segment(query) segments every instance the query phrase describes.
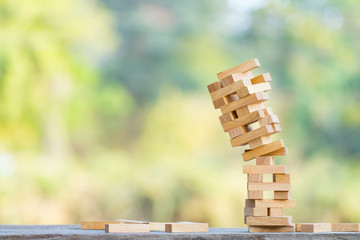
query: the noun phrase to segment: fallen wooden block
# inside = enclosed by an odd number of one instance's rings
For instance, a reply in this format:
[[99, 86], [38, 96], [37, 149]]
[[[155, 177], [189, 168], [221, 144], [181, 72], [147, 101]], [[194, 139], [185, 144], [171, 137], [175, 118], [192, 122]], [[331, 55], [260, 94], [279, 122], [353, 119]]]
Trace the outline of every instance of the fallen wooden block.
[[292, 200], [280, 200], [270, 199], [254, 200], [246, 199], [245, 201], [245, 205], [246, 207], [263, 208], [279, 207], [282, 208], [295, 208], [296, 206], [296, 200], [290, 199]]
[[224, 78], [232, 74], [241, 73], [247, 72], [252, 70], [260, 66], [260, 63], [258, 59], [253, 59], [248, 61], [233, 67], [227, 70], [221, 72], [217, 74], [219, 80]]
[[209, 225], [207, 224], [209, 223], [171, 223], [165, 225], [165, 231], [169, 233], [176, 233], [195, 232], [208, 232]]
[[335, 232], [359, 232], [360, 230], [360, 223], [333, 223], [332, 226], [332, 231]]
[[294, 224], [290, 226], [249, 226], [248, 229], [250, 233], [254, 233], [267, 232], [271, 233], [274, 232], [294, 232], [295, 230]]
[[86, 230], [104, 230], [105, 228], [105, 224], [120, 224], [120, 222], [118, 221], [82, 221], [81, 224], [81, 229]]
[[287, 226], [292, 224], [292, 217], [290, 216], [268, 216], [262, 217], [248, 216], [246, 219], [248, 225], [255, 226]]
[[248, 182], [248, 190], [251, 191], [288, 191], [291, 189], [290, 184], [291, 183], [286, 183], [268, 182]]
[[274, 154], [275, 152], [276, 151], [285, 147], [283, 140], [281, 140], [281, 139], [276, 141], [259, 147], [251, 150], [245, 150], [245, 153], [242, 154], [243, 160], [246, 161], [247, 161], [260, 156], [266, 156], [269, 154], [271, 154], [271, 156], [283, 155], [283, 151], [279, 154]]
[[316, 233], [325, 232], [331, 232], [332, 230], [332, 224], [330, 223], [301, 223], [300, 226], [300, 232]]
[[267, 216], [268, 210], [267, 212], [267, 208], [251, 208], [245, 207], [244, 210], [244, 216]]
[[243, 168], [243, 173], [246, 174], [267, 174], [282, 173], [286, 173], [286, 166], [284, 165], [244, 165]]
[[126, 223], [128, 224], [106, 224], [105, 227], [105, 232], [108, 233], [143, 233], [150, 232], [150, 225], [148, 224]]

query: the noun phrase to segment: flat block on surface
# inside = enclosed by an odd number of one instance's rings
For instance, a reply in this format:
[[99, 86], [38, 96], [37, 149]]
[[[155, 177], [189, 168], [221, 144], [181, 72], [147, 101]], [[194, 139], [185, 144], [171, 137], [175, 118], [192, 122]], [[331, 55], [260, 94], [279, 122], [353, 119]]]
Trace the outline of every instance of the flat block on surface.
[[280, 232], [278, 233], [285, 232], [295, 232], [295, 228], [293, 224], [292, 226], [249, 226], [248, 230], [249, 230], [250, 233], [262, 233], [270, 232], [268, 233]]
[[246, 174], [267, 174], [282, 173], [286, 173], [286, 166], [284, 165], [244, 165], [243, 168], [243, 173]]
[[246, 207], [250, 207], [261, 208], [265, 207], [266, 208], [276, 207], [285, 208], [295, 208], [296, 206], [296, 200], [280, 200], [270, 199], [254, 200], [246, 199], [245, 202]]
[[105, 230], [105, 225], [108, 224], [120, 224], [120, 222], [118, 221], [82, 221], [81, 224], [81, 229], [86, 230]]
[[149, 222], [150, 231], [165, 231], [165, 225], [170, 223], [168, 222]]
[[300, 226], [300, 231], [303, 232], [314, 233], [327, 232], [331, 232], [332, 230], [332, 224], [330, 223], [301, 223]]
[[333, 223], [332, 226], [332, 231], [335, 232], [360, 232], [360, 223]]
[[106, 224], [105, 227], [105, 232], [108, 233], [143, 233], [150, 232], [150, 225], [148, 224], [142, 224], [131, 223], [127, 224]]
[[287, 226], [292, 224], [292, 217], [290, 216], [270, 216], [262, 217], [248, 216], [246, 219], [247, 224], [253, 226]]
[[207, 224], [209, 223], [172, 223], [170, 224], [166, 224], [165, 227], [165, 231], [170, 233], [174, 233], [201, 232], [208, 232], [209, 225]]

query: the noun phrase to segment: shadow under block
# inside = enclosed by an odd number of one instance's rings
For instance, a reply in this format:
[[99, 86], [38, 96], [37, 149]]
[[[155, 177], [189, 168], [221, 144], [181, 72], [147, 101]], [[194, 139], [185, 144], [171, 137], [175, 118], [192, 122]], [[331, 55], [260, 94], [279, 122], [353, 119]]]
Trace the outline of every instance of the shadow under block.
[[266, 92], [258, 92], [239, 99], [228, 103], [224, 105], [220, 108], [222, 113], [224, 114], [231, 111], [235, 111], [240, 108], [244, 107], [250, 104], [260, 103], [270, 99], [269, 94]]
[[283, 208], [295, 208], [296, 206], [296, 200], [280, 200], [270, 199], [254, 200], [246, 199], [245, 201], [245, 205], [246, 207], [259, 208], [271, 208], [273, 207], [278, 208], [276, 207]]
[[360, 230], [360, 223], [333, 223], [332, 226], [332, 231], [335, 232], [359, 232]]
[[253, 226], [287, 226], [292, 224], [292, 217], [290, 216], [279, 216], [271, 217], [273, 216], [260, 217], [248, 216], [246, 219], [247, 224]]
[[250, 233], [254, 233], [269, 232], [269, 233], [274, 232], [294, 232], [295, 230], [294, 224], [290, 226], [249, 226], [248, 228]]
[[246, 174], [269, 174], [282, 173], [286, 173], [286, 166], [284, 165], [244, 165], [243, 168], [243, 173]]
[[332, 230], [332, 224], [330, 223], [301, 223], [300, 226], [300, 232], [316, 233], [325, 232], [331, 232]]
[[230, 140], [232, 147], [236, 147], [237, 146], [248, 143], [248, 142], [257, 138], [265, 135], [269, 135], [276, 132], [273, 126], [271, 125], [267, 125], [254, 130], [253, 130], [242, 135], [234, 138]]
[[274, 158], [272, 157], [256, 157], [256, 165], [274, 165]]
[[282, 141], [281, 139], [268, 144], [267, 144], [251, 150], [245, 150], [245, 153], [242, 154], [243, 160], [246, 161], [253, 159], [260, 156], [265, 156], [268, 154], [273, 154], [269, 156], [276, 156], [279, 154], [274, 154], [274, 152], [280, 149], [285, 147], [283, 140]]
[[251, 191], [288, 191], [291, 189], [290, 184], [290, 183], [264, 182], [248, 182], [248, 190]]
[[118, 221], [82, 221], [81, 224], [81, 229], [86, 230], [104, 230], [106, 224], [120, 224], [120, 222]]
[[254, 59], [253, 59], [238, 65], [231, 68], [227, 70], [221, 72], [217, 74], [218, 78], [218, 79], [222, 79], [232, 74], [238, 73], [242, 73], [250, 71], [260, 66], [260, 63], [258, 59], [256, 58]]
[[267, 208], [251, 208], [245, 207], [244, 210], [244, 216], [269, 216], [267, 215], [268, 213]]
[[165, 225], [165, 231], [171, 233], [177, 233], [196, 232], [208, 232], [209, 225], [207, 224], [209, 223], [171, 223]]
[[150, 225], [148, 224], [142, 224], [131, 223], [127, 224], [106, 224], [105, 227], [105, 232], [108, 233], [143, 233], [150, 232]]
[[284, 216], [284, 208], [267, 208], [267, 215], [270, 216]]

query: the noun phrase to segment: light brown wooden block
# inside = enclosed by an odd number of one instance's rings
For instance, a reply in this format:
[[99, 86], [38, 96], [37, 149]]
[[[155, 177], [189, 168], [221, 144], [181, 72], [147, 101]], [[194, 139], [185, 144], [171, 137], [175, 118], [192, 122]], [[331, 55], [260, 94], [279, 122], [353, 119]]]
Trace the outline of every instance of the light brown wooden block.
[[294, 200], [280, 200], [268, 199], [256, 200], [252, 200], [246, 199], [245, 201], [246, 207], [265, 208], [279, 207], [280, 208], [295, 208], [296, 206], [296, 201]]
[[259, 121], [259, 125], [262, 126], [271, 124], [278, 123], [280, 122], [277, 115], [271, 114], [273, 115], [267, 115], [260, 119]]
[[296, 222], [295, 227], [296, 232], [301, 232], [301, 223], [297, 223]]
[[267, 208], [268, 212], [268, 216], [284, 216], [284, 208]]
[[243, 168], [243, 173], [246, 174], [267, 174], [282, 173], [286, 173], [286, 166], [284, 165], [244, 165]]
[[261, 118], [264, 114], [263, 110], [257, 110], [259, 111], [251, 112], [251, 113], [237, 118], [231, 121], [227, 122], [226, 122], [223, 124], [222, 125], [225, 132], [229, 131], [230, 130], [239, 126], [247, 125], [252, 123], [256, 121]]
[[[283, 200], [291, 199], [291, 196], [290, 191], [274, 191], [274, 199]], [[287, 183], [287, 184], [291, 185], [288, 183]], [[284, 184], [286, 183], [281, 183]]]
[[250, 149], [254, 149], [267, 144], [271, 143], [272, 141], [270, 136], [264, 136], [255, 139], [248, 142]]
[[[215, 82], [207, 86], [208, 88], [208, 90], [210, 94], [215, 91], [221, 88], [222, 86], [222, 84], [218, 81], [216, 82]], [[225, 99], [223, 98], [219, 98], [221, 99], [216, 99], [218, 100], [213, 101], [214, 108], [217, 109], [226, 104]]]
[[246, 221], [248, 225], [257, 226], [287, 226], [292, 224], [292, 217], [290, 216], [278, 216], [274, 217], [270, 216], [262, 217], [258, 217], [248, 216], [246, 219]]
[[248, 199], [263, 199], [263, 191], [248, 191]]
[[359, 232], [360, 230], [360, 223], [333, 223], [332, 226], [332, 231], [335, 232]]
[[223, 124], [224, 124], [233, 120], [237, 117], [236, 113], [230, 112], [225, 114], [224, 114], [219, 117], [219, 119], [222, 125]]
[[246, 175], [248, 176], [248, 182], [263, 182], [263, 175], [261, 174], [250, 174]]
[[270, 73], [264, 73], [266, 74], [262, 74], [255, 77], [251, 79], [251, 83], [253, 84], [257, 84], [265, 82], [270, 82], [272, 79], [270, 75]]
[[236, 82], [230, 84], [210, 93], [210, 95], [213, 101], [217, 100], [218, 99], [223, 98], [231, 94], [237, 93], [239, 89], [243, 89], [244, 88], [248, 89], [249, 86], [245, 86], [247, 85], [246, 79], [244, 80], [240, 80]]
[[239, 98], [242, 98], [250, 94], [256, 93], [259, 92], [269, 91], [271, 88], [271, 86], [269, 82], [264, 82], [266, 83], [261, 83], [253, 85], [247, 86], [245, 86], [236, 91], [237, 94]]
[[258, 103], [254, 104], [251, 104], [243, 107], [236, 110], [236, 113], [238, 117], [243, 117], [241, 116], [247, 115], [252, 112], [260, 110], [265, 109], [265, 107], [264, 103]]
[[232, 129], [228, 131], [229, 137], [232, 139], [236, 137], [240, 136], [246, 133], [251, 131], [251, 128], [250, 127], [245, 125], [246, 126], [240, 126]]
[[243, 81], [243, 82], [245, 86], [250, 85], [252, 84], [251, 79], [250, 81], [252, 73], [250, 72], [246, 72], [248, 73], [244, 73], [232, 74], [220, 80], [221, 83], [223, 87], [230, 85], [238, 81]]
[[208, 232], [208, 227], [209, 227], [208, 223], [172, 223], [170, 224], [166, 224], [165, 227], [165, 231], [171, 233], [175, 233], [194, 232]]
[[274, 174], [273, 177], [273, 182], [290, 183], [290, 174]]
[[106, 224], [105, 227], [105, 232], [108, 233], [143, 233], [150, 232], [150, 225], [148, 224], [144, 224], [131, 223], [127, 224]]
[[165, 226], [166, 224], [170, 224], [170, 222], [149, 222], [150, 231], [165, 231]]
[[295, 227], [293, 225], [291, 226], [249, 226], [249, 228], [248, 228], [250, 233], [254, 233], [269, 232], [269, 233], [274, 232], [293, 232], [295, 231]]
[[262, 136], [269, 135], [273, 133], [274, 133], [274, 129], [272, 125], [267, 125], [254, 130], [253, 130], [242, 135], [234, 138], [230, 140], [232, 147], [235, 147], [243, 144], [247, 144], [249, 141], [253, 140]]
[[[242, 154], [243, 160], [246, 161], [247, 161], [259, 156], [265, 156], [270, 153], [273, 153], [278, 150], [285, 147], [284, 144], [283, 139], [282, 141], [281, 139], [276, 141], [262, 146], [251, 150], [245, 150], [245, 153]], [[273, 156], [275, 156], [274, 154]]]
[[238, 109], [246, 106], [252, 104], [261, 103], [265, 101], [270, 99], [269, 94], [266, 92], [258, 92], [239, 99], [228, 103], [228, 104], [222, 106], [221, 108], [221, 112], [224, 114], [228, 112], [234, 111]]
[[250, 71], [260, 66], [260, 63], [258, 59], [253, 59], [233, 67], [227, 70], [221, 72], [217, 74], [218, 78], [218, 79], [222, 79], [230, 75], [238, 73], [242, 73]]
[[288, 191], [291, 189], [290, 184], [290, 183], [264, 182], [248, 182], [248, 190], [251, 191]]
[[317, 233], [324, 232], [330, 232], [332, 231], [332, 227], [331, 223], [302, 223], [300, 229], [301, 232]]
[[280, 124], [272, 124], [273, 128], [275, 132], [276, 133], [281, 131], [282, 130], [280, 126]]
[[120, 224], [120, 222], [118, 221], [82, 221], [81, 224], [81, 229], [86, 230], [104, 230], [105, 228], [105, 224]]
[[261, 156], [281, 156], [288, 155], [288, 149], [287, 147], [283, 147], [279, 149], [270, 153], [268, 153]]
[[272, 157], [256, 157], [256, 165], [274, 165], [274, 158]]
[[244, 210], [244, 216], [267, 216], [267, 208], [249, 208], [245, 207]]

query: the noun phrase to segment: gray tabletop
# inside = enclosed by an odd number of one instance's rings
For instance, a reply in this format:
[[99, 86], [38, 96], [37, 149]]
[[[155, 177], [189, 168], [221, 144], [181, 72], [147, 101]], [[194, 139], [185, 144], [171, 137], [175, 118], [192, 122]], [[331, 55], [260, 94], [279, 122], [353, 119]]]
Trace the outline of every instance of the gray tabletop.
[[119, 234], [112, 234], [106, 233], [102, 230], [81, 230], [80, 225], [0, 225], [0, 239], [81, 239], [126, 239], [130, 240], [135, 239], [194, 239], [198, 240], [207, 239], [225, 240], [238, 239], [260, 240], [273, 239], [337, 239], [341, 240], [352, 239], [360, 239], [360, 232], [354, 233], [271, 233], [249, 233], [246, 228], [210, 228], [209, 233], [173, 233], [157, 232], [145, 233], [127, 234], [123, 233]]

